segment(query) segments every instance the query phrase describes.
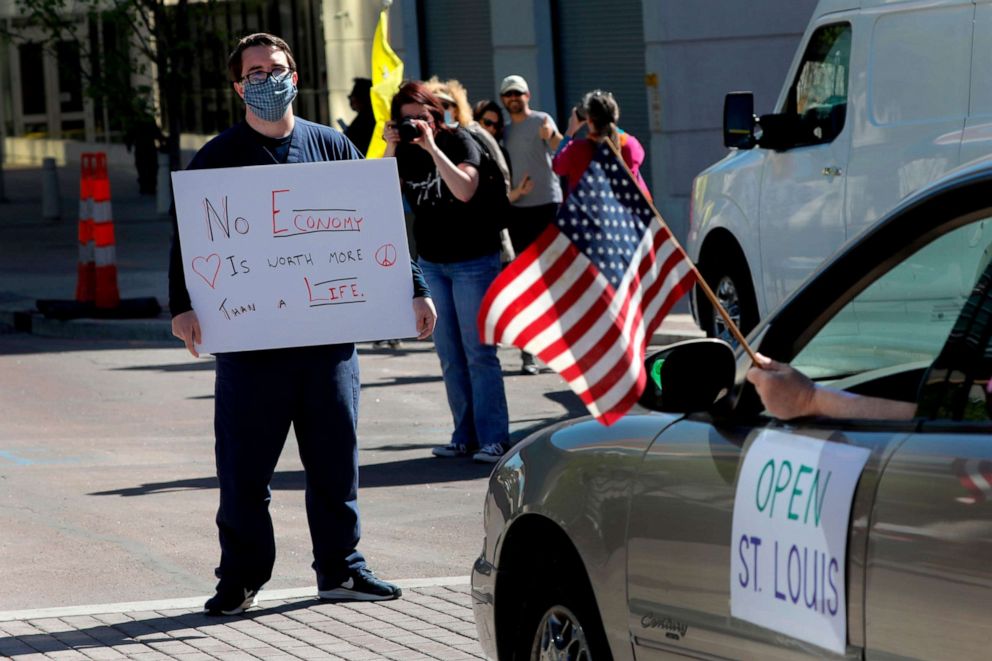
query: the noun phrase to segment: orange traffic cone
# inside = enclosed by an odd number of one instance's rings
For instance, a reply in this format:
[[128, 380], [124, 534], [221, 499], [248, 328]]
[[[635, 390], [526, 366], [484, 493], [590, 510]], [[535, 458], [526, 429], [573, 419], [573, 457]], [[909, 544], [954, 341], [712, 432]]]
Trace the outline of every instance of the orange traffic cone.
[[82, 153], [81, 165], [79, 220], [78, 231], [79, 255], [75, 301], [41, 299], [36, 302], [38, 310], [48, 318], [64, 320], [86, 317], [122, 319], [129, 318], [146, 318], [158, 316], [162, 308], [155, 297], [121, 299], [118, 291], [114, 223], [112, 217], [110, 186], [105, 153]]
[[93, 179], [95, 168], [95, 161], [94, 154], [84, 153], [81, 156], [81, 165], [78, 236], [79, 248], [79, 257], [77, 269], [77, 284], [75, 297], [78, 302], [85, 303], [94, 303], [96, 289], [93, 235]]
[[121, 303], [117, 280], [116, 251], [109, 178], [107, 170], [106, 154], [98, 151], [95, 155], [95, 170], [92, 184], [93, 198], [93, 234], [96, 290], [95, 295], [95, 304], [98, 309], [116, 308]]

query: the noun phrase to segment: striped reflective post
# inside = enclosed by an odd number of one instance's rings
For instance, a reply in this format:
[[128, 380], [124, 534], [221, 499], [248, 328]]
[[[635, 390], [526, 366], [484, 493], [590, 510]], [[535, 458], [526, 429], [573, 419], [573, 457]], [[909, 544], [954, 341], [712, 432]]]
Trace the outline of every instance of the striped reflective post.
[[95, 155], [90, 153], [82, 153], [81, 158], [81, 167], [79, 205], [79, 222], [78, 229], [79, 257], [77, 271], [77, 277], [76, 300], [84, 303], [92, 303], [95, 299], [96, 284], [93, 235], [93, 175], [95, 167]]
[[110, 184], [107, 169], [106, 154], [102, 152], [95, 153], [93, 185], [93, 236], [96, 290], [95, 295], [95, 304], [98, 309], [118, 308], [120, 301], [117, 279], [116, 254], [114, 228], [111, 203]]

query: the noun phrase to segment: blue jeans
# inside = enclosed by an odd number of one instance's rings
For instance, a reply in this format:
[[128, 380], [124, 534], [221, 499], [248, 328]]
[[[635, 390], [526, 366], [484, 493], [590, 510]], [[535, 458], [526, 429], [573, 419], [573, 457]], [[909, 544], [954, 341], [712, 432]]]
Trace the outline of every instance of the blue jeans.
[[451, 263], [436, 263], [419, 259], [438, 313], [434, 336], [435, 346], [439, 356], [449, 405], [453, 417], [454, 429], [451, 441], [471, 448], [493, 444], [507, 445], [509, 436], [507, 407], [501, 367], [495, 346], [480, 344], [477, 318], [483, 296], [500, 271], [499, 255], [495, 253], [484, 257]]

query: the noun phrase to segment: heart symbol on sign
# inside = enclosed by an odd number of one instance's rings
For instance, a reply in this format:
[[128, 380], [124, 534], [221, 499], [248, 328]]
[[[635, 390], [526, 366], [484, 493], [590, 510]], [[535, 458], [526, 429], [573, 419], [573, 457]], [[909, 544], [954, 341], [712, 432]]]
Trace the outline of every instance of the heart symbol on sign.
[[206, 257], [195, 257], [192, 261], [192, 269], [198, 275], [213, 289], [218, 275], [221, 264], [221, 259], [218, 254], [214, 253]]

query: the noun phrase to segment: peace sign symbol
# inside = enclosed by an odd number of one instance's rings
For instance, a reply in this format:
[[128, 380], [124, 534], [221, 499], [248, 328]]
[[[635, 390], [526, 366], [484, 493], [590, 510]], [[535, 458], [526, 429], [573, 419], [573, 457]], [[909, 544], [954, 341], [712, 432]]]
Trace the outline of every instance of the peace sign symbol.
[[397, 257], [395, 245], [388, 243], [379, 247], [375, 254], [375, 259], [379, 265], [387, 268], [395, 265]]

